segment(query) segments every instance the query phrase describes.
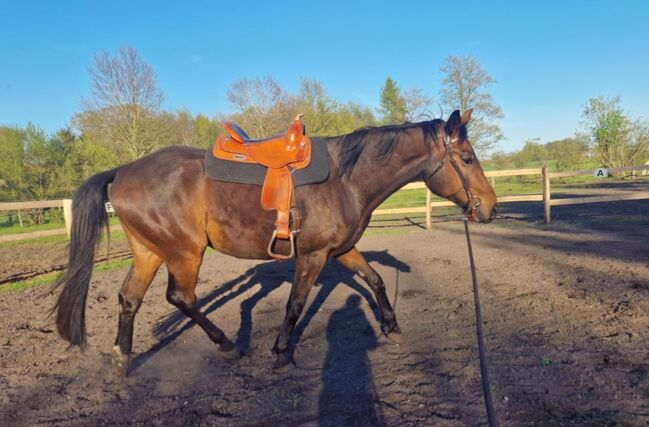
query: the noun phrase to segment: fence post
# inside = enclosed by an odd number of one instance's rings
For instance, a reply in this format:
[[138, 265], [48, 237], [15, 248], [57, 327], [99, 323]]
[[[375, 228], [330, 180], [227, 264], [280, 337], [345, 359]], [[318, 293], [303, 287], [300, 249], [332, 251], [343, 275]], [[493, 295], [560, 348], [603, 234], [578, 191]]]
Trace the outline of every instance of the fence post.
[[550, 179], [548, 170], [548, 166], [543, 166], [542, 170], [543, 178], [543, 195], [544, 213], [545, 223], [548, 224], [551, 222], [551, 208], [550, 204], [551, 198]]
[[427, 230], [431, 230], [432, 229], [431, 210], [431, 192], [427, 187], [426, 189], [426, 226]]
[[68, 237], [69, 239], [71, 235], [72, 217], [72, 200], [70, 199], [63, 199], [63, 207], [64, 221]]

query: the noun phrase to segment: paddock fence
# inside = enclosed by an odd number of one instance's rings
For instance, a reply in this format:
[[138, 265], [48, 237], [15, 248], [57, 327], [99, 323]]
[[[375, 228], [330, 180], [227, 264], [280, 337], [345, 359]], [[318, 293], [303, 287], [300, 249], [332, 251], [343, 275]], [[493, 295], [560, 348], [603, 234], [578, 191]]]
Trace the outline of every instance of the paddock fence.
[[[485, 171], [485, 177], [493, 179], [499, 177], [532, 176], [542, 176], [542, 187], [540, 192], [536, 194], [502, 196], [498, 197], [498, 203], [529, 202], [543, 202], [544, 219], [547, 224], [551, 223], [551, 206], [633, 200], [649, 199], [649, 191], [635, 191], [630, 194], [622, 194], [607, 196], [595, 196], [560, 198], [552, 199], [551, 194], [551, 179], [569, 177], [594, 175], [597, 170], [590, 169], [562, 172], [550, 172], [546, 166], [541, 168], [535, 168], [495, 171]], [[438, 207], [456, 206], [452, 201], [432, 201], [432, 195], [423, 182], [415, 182], [405, 186], [400, 190], [426, 189], [426, 201], [424, 206], [388, 209], [378, 209], [373, 212], [373, 216], [410, 214], [417, 213], [425, 213], [427, 230], [432, 228], [432, 216], [433, 208]], [[649, 164], [638, 166], [632, 166], [606, 169], [607, 174], [630, 172], [634, 174], [639, 171], [649, 171]]]
[[[542, 187], [539, 193], [522, 195], [512, 195], [498, 197], [498, 203], [531, 202], [543, 202], [544, 217], [546, 224], [551, 222], [551, 206], [633, 200], [649, 199], [649, 191], [635, 191], [631, 193], [606, 196], [595, 196], [560, 198], [553, 199], [551, 195], [551, 179], [580, 176], [594, 175], [595, 171], [591, 169], [562, 172], [549, 172], [548, 167], [494, 171], [485, 172], [486, 177], [493, 179], [499, 177], [542, 176]], [[72, 220], [72, 199], [67, 199], [21, 202], [0, 203], [0, 212], [15, 212], [19, 216], [21, 212], [33, 209], [43, 209], [62, 208], [66, 228], [5, 235], [0, 237], [0, 243], [34, 238], [52, 235], [69, 234]], [[373, 212], [373, 216], [414, 214], [425, 214], [427, 229], [432, 229], [432, 216], [434, 208], [441, 207], [456, 206], [451, 201], [433, 201], [432, 194], [422, 181], [405, 185], [401, 190], [426, 189], [426, 200], [424, 206], [409, 207], [388, 209], [378, 209]], [[649, 164], [634, 166], [606, 169], [607, 173], [635, 172], [642, 171], [645, 175], [649, 170]], [[108, 202], [105, 207], [108, 212], [112, 212], [112, 206]], [[110, 228], [121, 228], [117, 225]]]

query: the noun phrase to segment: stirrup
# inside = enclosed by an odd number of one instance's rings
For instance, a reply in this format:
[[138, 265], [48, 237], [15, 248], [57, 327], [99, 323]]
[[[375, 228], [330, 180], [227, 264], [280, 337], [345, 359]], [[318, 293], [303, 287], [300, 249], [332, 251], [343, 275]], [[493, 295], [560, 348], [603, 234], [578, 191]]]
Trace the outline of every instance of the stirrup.
[[273, 258], [280, 260], [287, 260], [293, 258], [295, 251], [295, 231], [291, 231], [289, 234], [290, 249], [290, 253], [288, 255], [284, 255], [273, 251], [273, 245], [278, 239], [277, 234], [277, 230], [275, 229], [270, 240], [267, 251], [269, 255]]

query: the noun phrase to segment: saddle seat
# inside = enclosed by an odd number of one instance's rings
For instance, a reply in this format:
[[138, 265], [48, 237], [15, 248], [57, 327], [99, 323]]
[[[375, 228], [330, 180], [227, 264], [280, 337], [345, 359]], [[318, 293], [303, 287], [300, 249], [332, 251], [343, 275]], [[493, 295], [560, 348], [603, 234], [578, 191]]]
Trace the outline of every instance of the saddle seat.
[[[286, 133], [263, 139], [253, 140], [236, 124], [228, 122], [223, 125], [227, 133], [218, 137], [213, 149], [214, 156], [221, 159], [244, 163], [256, 163], [268, 168], [263, 183], [261, 198], [261, 205], [264, 210], [277, 210], [277, 218], [275, 224], [275, 229], [268, 246], [268, 254], [275, 259], [287, 259], [293, 257], [295, 253], [295, 233], [299, 232], [299, 211], [296, 207], [292, 207], [294, 188], [291, 174], [292, 170], [306, 168], [311, 162], [311, 141], [304, 133], [304, 126], [299, 115], [291, 124]], [[277, 239], [289, 240], [290, 246], [290, 251], [288, 255], [277, 253], [274, 249]]]

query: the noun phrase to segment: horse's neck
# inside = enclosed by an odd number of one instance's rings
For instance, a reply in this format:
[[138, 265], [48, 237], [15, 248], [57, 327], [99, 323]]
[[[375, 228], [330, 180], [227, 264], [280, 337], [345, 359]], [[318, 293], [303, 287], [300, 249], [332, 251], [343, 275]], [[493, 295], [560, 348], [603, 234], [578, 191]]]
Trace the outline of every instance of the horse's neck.
[[365, 215], [370, 213], [391, 195], [408, 183], [418, 180], [422, 175], [424, 164], [428, 159], [424, 152], [418, 153], [413, 152], [408, 155], [396, 155], [383, 159], [360, 162], [356, 165], [344, 185], [353, 195], [362, 207], [362, 211]]

